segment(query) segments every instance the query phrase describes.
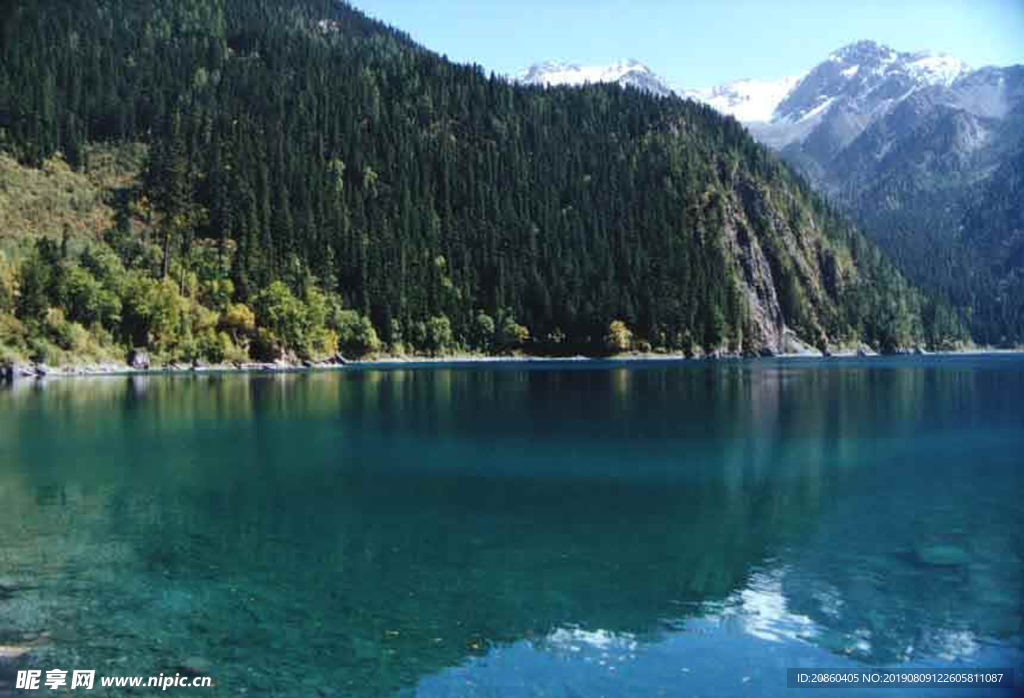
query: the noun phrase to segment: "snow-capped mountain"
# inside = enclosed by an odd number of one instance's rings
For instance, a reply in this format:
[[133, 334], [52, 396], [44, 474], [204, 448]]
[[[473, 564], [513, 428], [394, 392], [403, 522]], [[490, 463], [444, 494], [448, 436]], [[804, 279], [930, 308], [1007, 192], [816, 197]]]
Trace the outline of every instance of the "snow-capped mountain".
[[771, 81], [742, 79], [705, 89], [694, 89], [682, 91], [682, 96], [706, 103], [722, 113], [731, 115], [744, 122], [765, 122], [771, 119], [777, 106], [790, 92], [801, 79], [802, 75]]
[[668, 96], [674, 92], [670, 85], [662, 78], [651, 71], [649, 67], [635, 60], [625, 60], [605, 66], [582, 66], [566, 63], [549, 61], [535, 64], [518, 75], [516, 79], [519, 83], [545, 86], [562, 85], [577, 86], [598, 83], [614, 83], [624, 86], [632, 86], [659, 96]]
[[870, 41], [861, 41], [838, 50], [804, 76], [778, 105], [770, 121], [793, 123], [830, 108], [835, 104], [844, 106], [847, 110], [870, 119], [891, 108], [917, 90], [935, 86], [951, 86], [956, 80], [970, 72], [969, 67], [957, 59], [943, 54], [917, 53], [902, 53]]
[[903, 53], [871, 41], [859, 41], [835, 51], [824, 61], [802, 75], [774, 80], [738, 80], [707, 89], [683, 91], [683, 95], [706, 103], [723, 113], [732, 115], [747, 124], [753, 134], [768, 145], [781, 150], [794, 143], [813, 142], [823, 157], [830, 158], [851, 142], [871, 124], [891, 111], [903, 100], [919, 90], [931, 88], [950, 88], [972, 74], [970, 67], [955, 57], [928, 52]]
[[752, 131], [768, 144], [779, 148], [807, 137], [829, 111], [844, 111], [849, 125], [843, 129], [846, 137], [855, 136], [870, 122], [892, 109], [897, 103], [917, 90], [936, 86], [949, 87], [972, 72], [969, 66], [955, 57], [927, 52], [903, 53], [871, 41], [860, 41], [839, 49], [818, 65], [802, 75], [774, 80], [739, 80], [710, 88], [684, 91], [683, 95], [703, 102], [750, 125]]

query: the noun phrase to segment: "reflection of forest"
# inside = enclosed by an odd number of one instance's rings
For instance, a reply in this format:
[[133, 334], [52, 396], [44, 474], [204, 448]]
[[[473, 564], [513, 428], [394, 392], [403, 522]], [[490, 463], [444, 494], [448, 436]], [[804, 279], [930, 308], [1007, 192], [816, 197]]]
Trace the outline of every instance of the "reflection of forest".
[[[225, 686], [272, 686], [278, 675], [375, 695], [486, 651], [488, 645], [541, 636], [568, 624], [654, 639], [689, 616], [734, 603], [768, 606], [814, 622], [801, 637], [838, 652], [893, 662], [912, 644], [921, 653], [1011, 631], [1020, 581], [1020, 513], [1004, 489], [988, 489], [985, 525], [971, 525], [969, 507], [920, 474], [901, 476], [900, 458], [919, 449], [923, 434], [941, 439], [928, 466], [953, 477], [963, 455], [940, 435], [976, 425], [992, 431], [1019, 421], [1020, 373], [926, 368], [829, 368], [739, 363], [678, 369], [377, 371], [262, 377], [129, 378], [52, 382], [0, 394], [0, 491], [0, 564], [14, 578], [40, 580], [41, 591], [16, 608], [15, 623], [40, 626], [101, 666], [127, 654], [134, 673], [160, 673], [189, 655], [208, 658]], [[945, 567], [922, 564], [920, 546], [953, 544], [969, 558]], [[876, 496], [881, 468], [893, 468], [886, 496]]]

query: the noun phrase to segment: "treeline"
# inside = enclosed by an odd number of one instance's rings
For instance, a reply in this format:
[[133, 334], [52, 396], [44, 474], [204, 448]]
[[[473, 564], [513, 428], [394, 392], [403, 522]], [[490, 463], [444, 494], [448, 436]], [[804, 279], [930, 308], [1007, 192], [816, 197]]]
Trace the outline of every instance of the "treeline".
[[[20, 5], [5, 43], [0, 71], [0, 146], [32, 165], [60, 152], [74, 168], [89, 171], [89, 143], [149, 142], [149, 158], [136, 186], [120, 194], [118, 225], [78, 254], [61, 253], [58, 230], [8, 271], [7, 308], [23, 345], [42, 331], [52, 340], [67, 322], [114, 346], [146, 346], [173, 356], [316, 356], [334, 349], [429, 351], [619, 347], [625, 329], [631, 345], [686, 351], [760, 351], [747, 292], [756, 282], [736, 248], [755, 241], [766, 256], [785, 323], [820, 345], [864, 340], [886, 350], [923, 341], [942, 346], [965, 338], [956, 316], [915, 292], [883, 257], [738, 124], [707, 107], [611, 86], [550, 90], [517, 86], [474, 67], [451, 64], [345, 5], [327, 0], [283, 1], [227, 0], [69, 2], [40, 0]], [[89, 304], [75, 301], [74, 278], [95, 291]]]

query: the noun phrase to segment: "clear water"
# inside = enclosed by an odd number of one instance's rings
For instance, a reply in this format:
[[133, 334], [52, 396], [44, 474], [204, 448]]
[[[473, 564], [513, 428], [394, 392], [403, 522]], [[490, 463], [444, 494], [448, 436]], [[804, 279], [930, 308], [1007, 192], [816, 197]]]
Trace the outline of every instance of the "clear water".
[[[0, 392], [0, 646], [31, 646], [31, 653], [0, 664], [0, 695], [11, 691], [16, 668], [96, 668], [98, 676], [172, 674], [195, 656], [209, 663], [217, 686], [177, 694], [311, 696], [787, 696], [785, 667], [1014, 667], [1022, 684], [1024, 580], [1024, 357], [1001, 356], [886, 360], [517, 364], [360, 370], [306, 375], [118, 377], [17, 384]], [[977, 690], [912, 689], [908, 696], [984, 694]], [[900, 689], [857, 689], [851, 695], [900, 696]]]

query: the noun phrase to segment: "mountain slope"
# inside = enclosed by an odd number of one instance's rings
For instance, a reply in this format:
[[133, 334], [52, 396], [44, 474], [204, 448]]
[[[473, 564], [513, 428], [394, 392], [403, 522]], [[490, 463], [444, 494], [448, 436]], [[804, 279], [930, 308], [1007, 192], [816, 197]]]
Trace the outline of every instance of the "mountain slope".
[[736, 122], [693, 102], [605, 85], [550, 90], [486, 76], [478, 67], [451, 64], [344, 5], [326, 1], [193, 0], [188, 3], [128, 2], [72, 6], [52, 0], [24, 6], [0, 67], [0, 98], [13, 116], [1, 145], [30, 165], [61, 151], [74, 168], [91, 169], [90, 143], [142, 140], [150, 147], [136, 185], [109, 194], [118, 211], [114, 228], [80, 254], [59, 243], [61, 231], [41, 231], [47, 239], [21, 253], [20, 270], [0, 294], [0, 314], [10, 317], [0, 341], [20, 353], [74, 347], [83, 333], [123, 347], [145, 346], [158, 357], [212, 360], [233, 356], [317, 358], [335, 352], [539, 351], [592, 353], [650, 347], [693, 353], [772, 353], [791, 349], [793, 333], [822, 348], [865, 341], [888, 351], [925, 341], [940, 345], [962, 338], [956, 324], [931, 322], [932, 307], [866, 240]]

